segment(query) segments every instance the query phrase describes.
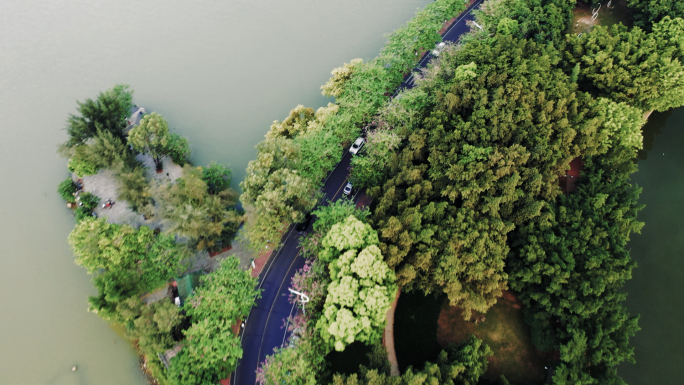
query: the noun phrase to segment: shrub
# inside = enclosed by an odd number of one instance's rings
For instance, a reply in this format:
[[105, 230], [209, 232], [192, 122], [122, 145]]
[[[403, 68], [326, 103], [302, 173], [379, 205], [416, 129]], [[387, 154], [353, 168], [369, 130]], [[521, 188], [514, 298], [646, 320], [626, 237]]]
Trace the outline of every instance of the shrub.
[[228, 188], [231, 181], [231, 171], [223, 165], [212, 161], [207, 167], [203, 169], [202, 179], [206, 184], [210, 194], [214, 195]]
[[75, 211], [76, 221], [79, 222], [84, 219], [92, 216], [92, 212], [97, 206], [100, 200], [101, 199], [94, 194], [87, 192], [80, 195], [78, 199], [79, 205]]
[[69, 177], [59, 184], [57, 191], [62, 198], [68, 202], [75, 203], [75, 198], [73, 194], [76, 192], [76, 186], [72, 179]]
[[188, 139], [177, 134], [171, 132], [168, 147], [168, 153], [174, 163], [183, 166], [189, 162], [188, 160], [191, 154], [190, 145]]
[[100, 168], [99, 165], [95, 164], [91, 162], [87, 159], [77, 156], [73, 156], [69, 161], [68, 168], [69, 171], [75, 173], [77, 176], [82, 177], [88, 175], [93, 175], [97, 173]]

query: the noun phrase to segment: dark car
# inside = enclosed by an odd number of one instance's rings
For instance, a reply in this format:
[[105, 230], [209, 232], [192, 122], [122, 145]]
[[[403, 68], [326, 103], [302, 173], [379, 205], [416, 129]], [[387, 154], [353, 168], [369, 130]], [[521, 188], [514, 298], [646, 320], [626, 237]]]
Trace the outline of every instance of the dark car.
[[304, 232], [308, 227], [312, 220], [312, 214], [307, 214], [304, 221], [301, 223], [297, 224], [296, 229], [299, 232]]

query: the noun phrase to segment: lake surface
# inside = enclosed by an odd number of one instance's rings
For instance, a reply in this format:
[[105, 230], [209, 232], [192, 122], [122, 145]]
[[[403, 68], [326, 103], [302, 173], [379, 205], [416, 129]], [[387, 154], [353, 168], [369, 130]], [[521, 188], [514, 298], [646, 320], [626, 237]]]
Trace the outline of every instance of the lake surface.
[[638, 219], [646, 223], [640, 235], [633, 235], [629, 244], [631, 255], [639, 265], [633, 272], [633, 278], [625, 287], [629, 294], [626, 304], [632, 314], [640, 314], [639, 326], [643, 329], [631, 340], [635, 350], [636, 365], [624, 364], [620, 367], [620, 373], [629, 385], [668, 384], [681, 384], [684, 377], [684, 299], [682, 295], [684, 287], [684, 191], [684, 107], [663, 114], [653, 113], [644, 129], [644, 151], [640, 154], [639, 171], [632, 176], [632, 181], [643, 188], [639, 201], [647, 207], [640, 212]]
[[[75, 111], [76, 101], [91, 97], [117, 83], [129, 83], [135, 90], [135, 103], [164, 115], [177, 132], [188, 137], [193, 145], [195, 164], [202, 165], [212, 160], [231, 165], [234, 171], [234, 187], [243, 178], [247, 162], [255, 157], [254, 145], [261, 140], [274, 119], [282, 120], [297, 103], [316, 108], [327, 103], [318, 89], [329, 77], [332, 69], [354, 58], [373, 58], [385, 42], [383, 36], [405, 23], [427, 0], [356, 0], [334, 1], [308, 0], [243, 0], [191, 2], [178, 0], [118, 1], [89, 0], [55, 1], [2, 0], [0, 8], [0, 266], [0, 384], [144, 384], [132, 347], [95, 315], [87, 312], [87, 296], [95, 294], [89, 276], [75, 264], [66, 240], [74, 221], [56, 192], [56, 185], [67, 176], [66, 161], [55, 154], [56, 146], [67, 139], [63, 129], [68, 114]], [[70, 369], [75, 364], [79, 369], [73, 374]]]

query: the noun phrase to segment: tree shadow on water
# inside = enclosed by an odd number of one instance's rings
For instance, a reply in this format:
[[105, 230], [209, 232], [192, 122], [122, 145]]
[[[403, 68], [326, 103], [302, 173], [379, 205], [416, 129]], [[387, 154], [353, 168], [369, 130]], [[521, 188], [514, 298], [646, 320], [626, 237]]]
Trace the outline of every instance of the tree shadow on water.
[[647, 160], [648, 156], [648, 152], [652, 150], [656, 137], [662, 134], [662, 129], [666, 126], [667, 122], [673, 111], [672, 109], [665, 112], [656, 112], [652, 113], [647, 122], [642, 129], [643, 139], [643, 149], [638, 151], [637, 158], [642, 161]]

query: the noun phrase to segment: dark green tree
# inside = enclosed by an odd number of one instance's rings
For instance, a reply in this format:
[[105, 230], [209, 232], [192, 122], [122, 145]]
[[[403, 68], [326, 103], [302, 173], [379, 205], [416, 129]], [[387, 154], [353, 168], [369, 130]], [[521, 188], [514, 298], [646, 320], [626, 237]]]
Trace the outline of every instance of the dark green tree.
[[132, 96], [133, 92], [127, 85], [119, 84], [104, 92], [101, 92], [95, 100], [87, 99], [83, 102], [78, 102], [78, 115], [70, 115], [68, 120], [67, 131], [70, 138], [65, 144], [66, 147], [72, 147], [84, 143], [90, 138], [94, 137], [98, 131], [109, 132], [120, 139], [125, 140], [125, 129], [127, 126], [126, 118], [129, 116], [132, 105]]
[[667, 17], [653, 25], [653, 33], [649, 34], [636, 26], [632, 31], [621, 25], [615, 25], [609, 28], [598, 26], [580, 38], [573, 36], [567, 36], [566, 66], [575, 66], [580, 62], [579, 83], [581, 88], [595, 95], [607, 97], [616, 102], [625, 102], [640, 109], [663, 111], [684, 104], [684, 67], [682, 63], [684, 51], [684, 20]]
[[[427, 293], [440, 290], [448, 294], [452, 304], [462, 306], [467, 318], [471, 309], [486, 311], [506, 287], [504, 259], [508, 253], [507, 234], [515, 227], [539, 215], [547, 200], [553, 200], [560, 192], [556, 177], [564, 173], [570, 160], [582, 154], [597, 153], [599, 118], [594, 117], [590, 96], [576, 92], [575, 86], [557, 65], [560, 59], [555, 48], [501, 34], [492, 45], [476, 41], [453, 53], [445, 53], [441, 59], [440, 69], [423, 83], [422, 90], [434, 100], [425, 107], [424, 119], [412, 127], [402, 127], [408, 133], [397, 159], [397, 172], [382, 186], [370, 191], [379, 197], [373, 223], [379, 230], [382, 252], [389, 264], [397, 269], [398, 283], [407, 289], [420, 289]], [[463, 65], [476, 75], [461, 76]]]
[[678, 0], [627, 0], [628, 6], [632, 9], [636, 25], [645, 29], [650, 30], [653, 23], [658, 22], [668, 15], [673, 18], [678, 17], [684, 18], [684, 3]]
[[633, 361], [633, 348], [629, 347], [628, 340], [638, 330], [637, 318], [630, 317], [622, 303], [627, 296], [622, 287], [636, 265], [632, 260], [626, 247], [631, 232], [639, 232], [644, 224], [636, 220], [638, 212], [643, 206], [636, 203], [640, 190], [632, 187], [627, 176], [636, 169], [632, 160], [634, 149], [619, 145], [613, 147], [604, 155], [587, 158], [584, 168], [585, 175], [574, 193], [560, 196], [533, 221], [518, 228], [513, 238], [512, 251], [508, 261], [509, 283], [525, 304], [526, 319], [532, 327], [533, 342], [542, 350], [560, 349], [562, 365], [555, 375], [555, 383], [612, 383], [617, 380], [616, 367], [621, 361]]

